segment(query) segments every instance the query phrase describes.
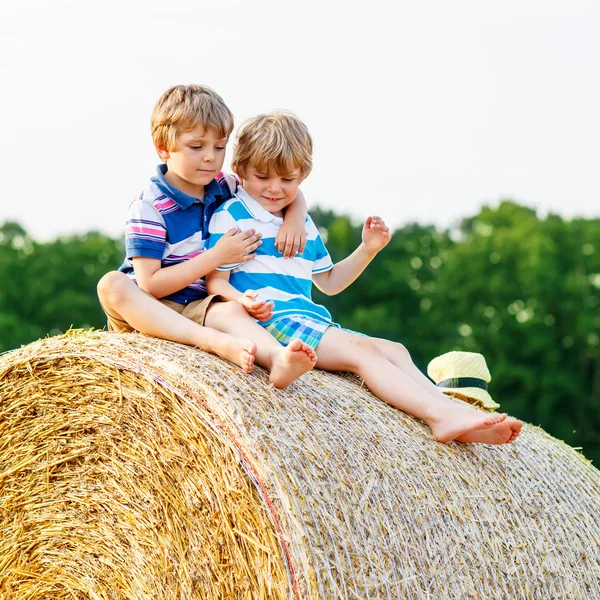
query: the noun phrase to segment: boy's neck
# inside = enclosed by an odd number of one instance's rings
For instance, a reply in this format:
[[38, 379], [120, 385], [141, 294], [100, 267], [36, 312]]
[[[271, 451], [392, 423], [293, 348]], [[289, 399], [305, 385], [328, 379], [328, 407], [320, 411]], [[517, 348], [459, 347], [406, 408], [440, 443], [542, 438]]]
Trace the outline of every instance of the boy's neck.
[[197, 185], [191, 184], [172, 171], [168, 169], [164, 175], [165, 179], [173, 186], [182, 192], [190, 196], [203, 200], [205, 196], [205, 185]]

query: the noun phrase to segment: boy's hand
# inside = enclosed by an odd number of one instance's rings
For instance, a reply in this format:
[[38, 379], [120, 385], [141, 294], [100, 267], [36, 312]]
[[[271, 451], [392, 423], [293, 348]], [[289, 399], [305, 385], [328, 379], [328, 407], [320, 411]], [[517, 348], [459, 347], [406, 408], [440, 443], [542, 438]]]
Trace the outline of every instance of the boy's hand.
[[364, 223], [362, 234], [362, 242], [369, 254], [376, 254], [388, 244], [391, 239], [389, 229], [381, 218], [377, 216], [369, 216]]
[[239, 301], [246, 309], [249, 314], [254, 318], [260, 321], [266, 321], [271, 318], [274, 305], [272, 301], [267, 303], [265, 300], [259, 299], [257, 301], [258, 293], [253, 290], [247, 290], [239, 300]]
[[305, 224], [303, 223], [301, 229], [292, 224], [288, 224], [284, 221], [279, 230], [275, 242], [275, 244], [279, 252], [283, 254], [285, 258], [292, 258], [298, 253], [300, 254], [304, 251], [307, 237]]
[[261, 238], [262, 234], [256, 234], [254, 229], [252, 229], [241, 232], [236, 228], [232, 228], [224, 234], [214, 247], [214, 249], [219, 255], [219, 265], [225, 265], [236, 264], [250, 260], [255, 257], [254, 252], [258, 246], [262, 244]]

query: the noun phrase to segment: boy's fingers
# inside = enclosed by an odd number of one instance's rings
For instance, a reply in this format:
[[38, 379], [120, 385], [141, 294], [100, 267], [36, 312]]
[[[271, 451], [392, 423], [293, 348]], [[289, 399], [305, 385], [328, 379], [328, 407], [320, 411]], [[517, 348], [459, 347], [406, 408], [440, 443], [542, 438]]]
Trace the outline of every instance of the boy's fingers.
[[263, 242], [259, 240], [246, 246], [245, 250], [247, 251], [245, 252], [254, 252], [262, 243]]
[[243, 240], [248, 244], [253, 244], [258, 242], [261, 243], [260, 241], [262, 236], [261, 234], [256, 234], [248, 237]]
[[286, 240], [285, 236], [281, 238], [278, 238], [276, 241], [277, 249], [279, 253], [283, 253], [285, 248]]
[[304, 252], [306, 244], [307, 238], [307, 234], [303, 234], [300, 239], [300, 243], [298, 251], [298, 253], [302, 254]]
[[235, 235], [239, 232], [239, 228], [235, 227], [227, 231], [224, 235], [227, 236], [231, 236]]
[[250, 229], [242, 232], [242, 237], [244, 240], [248, 240], [250, 238], [254, 236], [258, 239], [261, 237], [261, 234], [256, 234], [255, 230], [254, 229]]
[[284, 255], [287, 259], [293, 256], [295, 254], [291, 251], [296, 247], [295, 239], [293, 238], [286, 240]]
[[242, 262], [246, 262], [254, 258], [255, 258], [256, 254], [254, 253], [250, 254], [248, 254], [242, 257]]
[[271, 300], [271, 302], [266, 303], [262, 306], [256, 311], [256, 314], [263, 318], [268, 318], [272, 314], [272, 310], [274, 306], [274, 304]]

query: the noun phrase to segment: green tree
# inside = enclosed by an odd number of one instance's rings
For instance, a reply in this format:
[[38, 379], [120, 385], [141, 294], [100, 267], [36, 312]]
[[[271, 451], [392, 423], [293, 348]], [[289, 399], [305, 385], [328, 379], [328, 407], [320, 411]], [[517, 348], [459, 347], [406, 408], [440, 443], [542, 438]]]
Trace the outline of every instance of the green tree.
[[107, 271], [118, 267], [123, 254], [122, 243], [99, 233], [91, 232], [84, 235], [60, 238], [51, 242], [41, 243], [33, 241], [17, 223], [5, 223], [0, 229], [0, 351], [5, 351], [49, 334], [53, 335], [73, 327], [102, 327], [105, 323], [105, 318], [97, 299], [95, 290], [98, 279]]

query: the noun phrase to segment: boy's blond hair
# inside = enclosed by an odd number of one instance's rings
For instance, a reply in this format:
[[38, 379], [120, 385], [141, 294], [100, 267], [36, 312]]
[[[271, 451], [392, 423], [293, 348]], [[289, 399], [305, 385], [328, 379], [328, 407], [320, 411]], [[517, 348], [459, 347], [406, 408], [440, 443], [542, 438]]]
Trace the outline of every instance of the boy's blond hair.
[[182, 132], [190, 131], [199, 125], [203, 126], [207, 129], [213, 129], [219, 137], [228, 138], [233, 129], [234, 122], [232, 113], [226, 105], [220, 95], [207, 86], [191, 84], [173, 86], [164, 93], [157, 102], [152, 113], [151, 126], [153, 142], [156, 148], [162, 147], [169, 152], [175, 150], [178, 135]]
[[272, 168], [280, 176], [290, 173], [299, 168], [303, 179], [307, 177], [312, 168], [312, 139], [305, 124], [293, 113], [286, 111], [276, 111], [266, 114], [262, 114], [248, 120], [241, 126], [235, 143], [231, 165], [232, 170], [242, 179], [246, 177], [248, 167], [252, 167], [261, 172], [268, 173]]

